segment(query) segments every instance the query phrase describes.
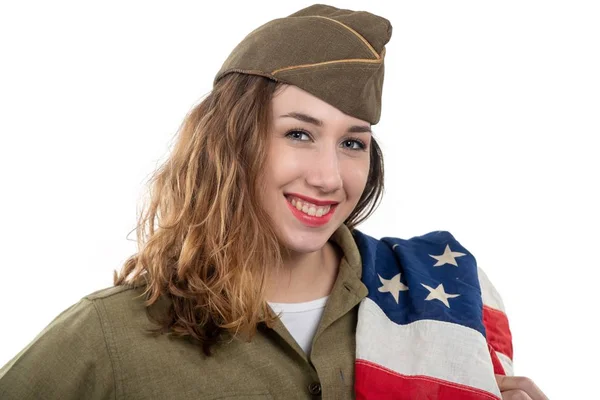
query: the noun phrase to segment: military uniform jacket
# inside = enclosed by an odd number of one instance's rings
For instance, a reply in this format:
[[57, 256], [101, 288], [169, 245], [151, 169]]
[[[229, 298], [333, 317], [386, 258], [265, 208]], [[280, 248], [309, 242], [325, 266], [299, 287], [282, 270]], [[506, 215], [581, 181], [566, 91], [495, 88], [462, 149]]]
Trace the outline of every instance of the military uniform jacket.
[[155, 326], [148, 318], [143, 304], [142, 289], [123, 286], [101, 290], [87, 296], [63, 312], [42, 331], [32, 342], [0, 370], [0, 400], [53, 399], [223, 399], [354, 399], [355, 338], [358, 305], [367, 294], [366, 286], [361, 282], [361, 258], [352, 234], [344, 225], [330, 239], [344, 250], [338, 274], [313, 340], [310, 354], [306, 355], [280, 321], [271, 329], [260, 323], [256, 336], [249, 342], [236, 339], [215, 347], [212, 357], [204, 356], [199, 346], [184, 338], [170, 338], [165, 335], [153, 336], [146, 333], [146, 329]]

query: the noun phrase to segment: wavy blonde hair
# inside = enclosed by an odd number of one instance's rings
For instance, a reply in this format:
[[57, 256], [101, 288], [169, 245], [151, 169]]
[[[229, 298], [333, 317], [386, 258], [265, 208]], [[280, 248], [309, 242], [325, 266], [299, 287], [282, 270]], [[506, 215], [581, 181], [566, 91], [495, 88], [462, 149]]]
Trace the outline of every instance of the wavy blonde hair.
[[[191, 337], [201, 345], [205, 354], [210, 356], [211, 348], [225, 331], [251, 340], [260, 321], [271, 327], [277, 317], [271, 313], [265, 300], [265, 291], [269, 268], [282, 266], [281, 251], [270, 216], [259, 204], [260, 180], [270, 143], [271, 98], [282, 84], [260, 76], [232, 73], [219, 80], [209, 95], [189, 112], [179, 129], [174, 147], [167, 160], [155, 172], [149, 182], [149, 199], [139, 216], [136, 232], [139, 251], [127, 259], [119, 273], [114, 272], [114, 285], [144, 286], [146, 310], [163, 296], [169, 299], [168, 310], [162, 319], [149, 315], [159, 326], [151, 332]], [[351, 230], [375, 210], [383, 192], [383, 158], [380, 150], [373, 139], [371, 149], [371, 162], [367, 185], [357, 206], [345, 222]]]

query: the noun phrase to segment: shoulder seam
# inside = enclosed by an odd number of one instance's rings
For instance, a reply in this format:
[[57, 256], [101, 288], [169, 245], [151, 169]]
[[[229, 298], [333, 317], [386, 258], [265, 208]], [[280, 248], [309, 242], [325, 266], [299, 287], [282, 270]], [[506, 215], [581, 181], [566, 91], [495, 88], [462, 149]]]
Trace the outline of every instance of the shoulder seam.
[[101, 328], [104, 341], [111, 365], [112, 373], [113, 377], [114, 397], [115, 400], [117, 399], [116, 373], [113, 358], [108, 344], [105, 327], [102, 320], [100, 312], [97, 305], [95, 301], [90, 299], [84, 298], [86, 300], [91, 302], [94, 307]]
[[136, 289], [140, 287], [127, 286], [123, 286], [119, 287], [115, 286], [113, 286], [105, 289], [105, 290], [109, 290], [117, 288], [121, 290], [119, 290], [113, 293], [100, 295], [94, 294], [98, 292], [89, 294], [85, 296], [84, 295], [84, 299], [94, 302], [94, 301], [102, 299], [106, 299], [120, 294], [129, 291]]

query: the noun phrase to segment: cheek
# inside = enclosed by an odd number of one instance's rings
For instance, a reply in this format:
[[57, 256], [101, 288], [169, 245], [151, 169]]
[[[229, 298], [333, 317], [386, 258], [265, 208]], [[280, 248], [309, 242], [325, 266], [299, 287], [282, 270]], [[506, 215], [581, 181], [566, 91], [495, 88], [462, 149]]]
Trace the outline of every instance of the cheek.
[[299, 158], [297, 152], [291, 151], [287, 146], [279, 146], [275, 144], [271, 148], [265, 166], [265, 173], [266, 187], [268, 191], [278, 190], [296, 179], [301, 172], [303, 167], [301, 158]]
[[277, 185], [283, 183], [286, 179], [290, 172], [295, 170], [293, 161], [284, 157], [282, 153], [275, 153], [269, 158], [266, 170], [267, 170], [270, 179], [271, 185]]
[[369, 163], [362, 162], [360, 163], [353, 163], [344, 169], [344, 175], [343, 180], [345, 189], [348, 195], [352, 200], [357, 202], [364, 190], [367, 182], [369, 170]]

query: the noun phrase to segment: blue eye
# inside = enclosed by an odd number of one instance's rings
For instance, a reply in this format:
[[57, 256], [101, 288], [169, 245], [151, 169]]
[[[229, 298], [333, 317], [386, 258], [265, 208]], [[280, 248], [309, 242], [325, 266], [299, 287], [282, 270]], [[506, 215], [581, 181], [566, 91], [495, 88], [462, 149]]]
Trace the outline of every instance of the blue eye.
[[353, 144], [354, 144], [359, 147], [346, 147], [352, 150], [366, 150], [366, 146], [364, 142], [357, 138], [348, 138], [350, 139], [346, 139], [343, 143], [345, 145], [349, 143], [352, 145]]
[[304, 135], [310, 138], [309, 134], [306, 132], [302, 130], [298, 129], [295, 129], [288, 131], [285, 136], [288, 137], [289, 137], [293, 140], [300, 141], [307, 141], [301, 139], [302, 135]]

